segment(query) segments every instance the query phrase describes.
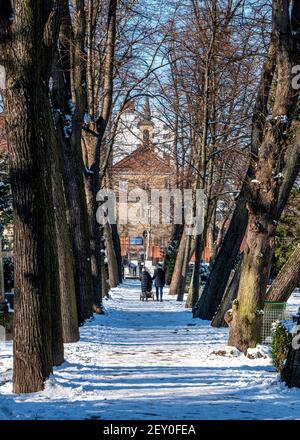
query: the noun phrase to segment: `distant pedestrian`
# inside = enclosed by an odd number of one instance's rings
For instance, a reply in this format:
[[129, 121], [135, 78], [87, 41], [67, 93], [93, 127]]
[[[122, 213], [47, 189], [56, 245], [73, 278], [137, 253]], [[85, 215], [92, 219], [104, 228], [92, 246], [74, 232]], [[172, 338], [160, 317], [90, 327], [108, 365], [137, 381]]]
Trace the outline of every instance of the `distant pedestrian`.
[[163, 301], [163, 289], [165, 285], [165, 271], [161, 264], [158, 264], [154, 272], [153, 279], [155, 283], [156, 291], [156, 297], [157, 301]]
[[133, 265], [133, 277], [136, 277], [137, 275], [137, 267], [134, 263]]
[[142, 272], [143, 266], [142, 262], [139, 262], [138, 265], [139, 273], [139, 275], [140, 277]]
[[151, 292], [152, 288], [152, 278], [150, 274], [147, 269], [148, 268], [143, 267], [142, 272], [140, 277], [141, 285], [142, 297], [143, 301], [145, 298], [147, 302], [148, 299], [147, 294], [147, 292]]

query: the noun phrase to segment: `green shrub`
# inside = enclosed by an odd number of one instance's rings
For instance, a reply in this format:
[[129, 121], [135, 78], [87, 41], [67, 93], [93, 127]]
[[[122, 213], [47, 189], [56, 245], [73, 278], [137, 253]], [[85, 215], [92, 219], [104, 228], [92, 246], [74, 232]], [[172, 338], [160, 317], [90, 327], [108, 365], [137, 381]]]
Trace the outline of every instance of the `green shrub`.
[[281, 372], [284, 366], [292, 340], [292, 335], [288, 331], [283, 322], [277, 321], [272, 328], [272, 341], [271, 345], [272, 351], [272, 362], [278, 372]]

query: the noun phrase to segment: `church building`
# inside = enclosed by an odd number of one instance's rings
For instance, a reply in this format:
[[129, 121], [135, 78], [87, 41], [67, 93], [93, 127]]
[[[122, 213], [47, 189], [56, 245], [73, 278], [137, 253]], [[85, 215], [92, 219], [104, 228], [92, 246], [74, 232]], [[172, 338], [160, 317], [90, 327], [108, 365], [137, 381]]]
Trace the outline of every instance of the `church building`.
[[[137, 116], [133, 109], [130, 109], [130, 115], [125, 115], [125, 121], [131, 120], [131, 125], [128, 129], [131, 136], [123, 132], [118, 139], [133, 139], [129, 147], [129, 154], [125, 154], [122, 150], [122, 159], [116, 160], [114, 156], [113, 164], [110, 169], [110, 174], [116, 195], [121, 185], [127, 184], [128, 191], [139, 188], [147, 191], [149, 205], [145, 209], [149, 211], [144, 213], [143, 222], [129, 222], [121, 225], [117, 217], [118, 229], [120, 235], [122, 256], [132, 260], [142, 261], [148, 259], [155, 263], [163, 259], [165, 249], [169, 241], [172, 229], [171, 222], [167, 224], [162, 223], [161, 217], [159, 224], [151, 224], [151, 190], [171, 189], [174, 185], [175, 179], [175, 169], [174, 162], [170, 154], [172, 135], [170, 131], [166, 137], [166, 132], [158, 133], [158, 128], [151, 114], [149, 98], [146, 97], [142, 113]], [[135, 202], [128, 202], [128, 209], [134, 206]], [[120, 153], [122, 145], [116, 149], [116, 154]], [[170, 144], [158, 140], [166, 140]]]

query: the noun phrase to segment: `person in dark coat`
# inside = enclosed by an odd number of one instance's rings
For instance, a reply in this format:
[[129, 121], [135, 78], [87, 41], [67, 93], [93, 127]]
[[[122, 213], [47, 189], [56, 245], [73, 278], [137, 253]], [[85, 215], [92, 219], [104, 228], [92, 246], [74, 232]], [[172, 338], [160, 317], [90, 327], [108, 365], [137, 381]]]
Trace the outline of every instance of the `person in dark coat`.
[[139, 262], [138, 265], [139, 273], [139, 275], [140, 277], [143, 269], [143, 265], [142, 262]]
[[156, 298], [158, 302], [160, 296], [160, 301], [164, 300], [163, 299], [163, 289], [165, 285], [165, 271], [161, 265], [159, 264], [158, 264], [154, 272], [153, 279], [155, 281], [156, 293]]
[[142, 294], [142, 298], [147, 300], [147, 292], [151, 292], [152, 288], [152, 278], [150, 274], [146, 268], [143, 268], [142, 272], [140, 277]]

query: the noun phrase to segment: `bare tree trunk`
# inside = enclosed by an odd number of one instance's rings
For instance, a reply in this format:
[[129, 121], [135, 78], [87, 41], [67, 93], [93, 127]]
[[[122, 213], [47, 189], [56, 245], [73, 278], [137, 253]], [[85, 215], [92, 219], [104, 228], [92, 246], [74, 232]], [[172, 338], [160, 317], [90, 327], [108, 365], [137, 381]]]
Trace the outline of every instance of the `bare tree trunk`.
[[[116, 32], [116, 16], [118, 4], [118, 0], [110, 0], [108, 10], [107, 31], [107, 35], [103, 68], [104, 69], [103, 80], [103, 95], [101, 113], [96, 123], [98, 132], [98, 136], [96, 143], [87, 139], [86, 146], [86, 164], [88, 168], [88, 172], [86, 175], [85, 187], [88, 210], [91, 241], [92, 259], [91, 263], [94, 285], [95, 295], [102, 294], [103, 296], [104, 292], [100, 292], [100, 288], [105, 289], [105, 286], [101, 286], [103, 279], [104, 263], [104, 259], [100, 252], [101, 242], [105, 239], [101, 234], [102, 228], [97, 224], [96, 215], [98, 205], [96, 200], [97, 192], [101, 189], [107, 166], [110, 154], [106, 155], [104, 162], [103, 161], [104, 152], [102, 150], [106, 131], [112, 110], [114, 67]], [[92, 98], [88, 95], [88, 102]]]
[[213, 217], [211, 225], [210, 238], [212, 239], [212, 243], [211, 248], [212, 249], [210, 261], [210, 265], [213, 269], [214, 263], [221, 247], [224, 234], [225, 226], [227, 222], [230, 217], [230, 211], [228, 211], [228, 214], [223, 218], [222, 223], [219, 227], [218, 233], [216, 238], [214, 241], [213, 237], [215, 229], [216, 215], [216, 209], [214, 209]]
[[[193, 294], [192, 283], [192, 279], [191, 282], [188, 289], [188, 294], [185, 305], [185, 308], [192, 309], [192, 302]], [[192, 277], [193, 279], [194, 274], [194, 270], [193, 273]]]
[[[277, 208], [280, 197], [281, 180], [287, 168], [287, 164], [284, 159], [291, 145], [291, 139], [285, 135], [288, 123], [286, 115], [290, 115], [291, 120], [297, 106], [297, 97], [292, 87], [292, 67], [299, 56], [299, 52], [290, 32], [289, 7], [289, 0], [273, 0], [273, 32], [272, 37], [275, 41], [277, 68], [277, 78], [272, 117], [272, 121], [268, 123], [264, 135], [259, 152], [255, 176], [250, 185], [249, 199], [247, 208], [249, 212], [249, 223], [246, 248], [243, 259], [238, 298], [234, 305], [230, 328], [229, 343], [244, 352], [250, 347], [254, 347], [261, 339], [262, 310], [269, 273], [275, 231], [280, 214]], [[290, 131], [298, 127], [297, 121], [290, 124]], [[285, 197], [289, 197], [286, 192]]]
[[5, 93], [5, 105], [8, 133], [10, 161], [11, 183], [14, 205], [14, 261], [15, 267], [14, 362], [13, 391], [17, 393], [35, 392], [43, 389], [45, 378], [51, 373], [53, 363], [58, 365], [63, 359], [63, 347], [61, 333], [60, 302], [58, 284], [56, 236], [51, 181], [51, 159], [54, 153], [51, 141], [51, 128], [52, 120], [49, 109], [48, 87], [53, 49], [56, 43], [60, 11], [58, 3], [49, 1], [37, 1], [33, 3], [28, 1], [14, 1], [15, 17], [9, 29], [4, 33], [5, 24], [1, 23], [1, 55], [5, 54], [5, 61], [8, 87]]
[[[49, 194], [46, 190], [51, 193], [51, 186], [49, 182], [45, 185], [44, 179], [47, 174], [47, 165], [45, 159], [45, 146], [43, 152], [41, 142], [37, 142], [35, 131], [30, 130], [34, 120], [28, 120], [25, 115], [31, 116], [34, 112], [25, 101], [22, 91], [8, 89], [5, 94], [5, 107], [7, 114], [7, 120], [11, 170], [11, 185], [15, 208], [14, 217], [14, 288], [15, 292], [14, 311], [14, 392], [34, 392], [44, 388], [44, 379], [51, 373], [52, 367], [50, 309], [51, 305], [50, 290], [50, 262], [49, 249], [44, 248], [50, 245], [49, 239], [54, 239], [52, 230], [49, 238], [47, 232], [48, 220], [46, 214], [49, 209]], [[10, 126], [18, 127], [18, 130], [9, 130]], [[31, 159], [29, 163], [21, 155]]]
[[90, 175], [84, 182], [85, 188], [86, 200], [88, 217], [89, 233], [90, 238], [91, 260], [91, 270], [92, 276], [94, 297], [94, 301], [97, 306], [101, 306], [102, 299], [103, 295], [102, 289], [103, 289], [102, 283], [101, 272], [101, 268], [103, 264], [100, 253], [101, 245], [100, 225], [98, 224], [96, 219], [97, 207], [96, 196], [97, 194], [96, 185], [94, 182], [94, 177]]
[[[61, 160], [60, 147], [54, 128], [52, 126], [51, 141], [56, 147], [55, 155], [52, 159], [52, 180], [55, 220], [59, 269], [61, 309], [63, 341], [67, 343], [79, 341], [78, 315], [77, 308], [75, 283], [74, 262], [69, 227], [67, 220], [65, 195], [63, 186], [62, 175], [63, 164]], [[57, 67], [57, 61], [52, 64]]]
[[209, 226], [208, 224], [207, 239], [207, 243], [208, 247], [210, 250], [210, 266], [212, 267], [217, 254], [217, 248], [214, 237], [215, 235], [215, 225], [216, 209], [214, 209], [212, 213], [212, 217]]
[[248, 217], [246, 206], [246, 188], [242, 188], [228, 229], [219, 252], [217, 256], [207, 282], [203, 291], [193, 311], [193, 316], [202, 319], [210, 320], [214, 316], [222, 298], [233, 266], [238, 254], [247, 227]]
[[228, 282], [228, 285], [223, 296], [222, 300], [214, 317], [211, 324], [214, 327], [227, 327], [228, 325], [225, 319], [226, 312], [231, 309], [233, 301], [237, 298], [241, 272], [241, 260], [236, 269], [232, 274]]
[[[83, 180], [83, 162], [80, 142], [83, 111], [81, 103], [82, 99], [79, 95], [79, 87], [74, 98], [76, 108], [70, 108], [70, 102], [72, 98], [71, 84], [77, 81], [71, 79], [72, 67], [76, 61], [71, 61], [72, 26], [68, 2], [63, 1], [63, 17], [60, 35], [60, 44], [53, 73], [53, 82], [52, 97], [57, 129], [57, 140], [60, 152], [60, 164], [62, 172], [67, 211], [67, 216], [72, 246], [75, 280], [75, 286], [77, 302], [78, 322], [82, 323], [93, 314], [93, 294], [91, 270], [91, 255], [89, 239], [88, 219]], [[74, 117], [70, 127], [70, 116]], [[98, 305], [94, 305], [95, 312]]]
[[105, 249], [104, 233], [104, 229], [103, 226], [100, 226], [100, 236], [104, 238], [100, 241], [100, 273], [102, 289], [102, 297], [108, 297], [109, 295], [109, 290], [108, 279], [109, 275], [107, 270], [106, 269], [104, 261]]
[[[74, 270], [72, 249], [66, 215], [66, 207], [62, 183], [62, 179], [61, 174], [60, 167], [57, 156], [52, 163], [52, 178], [55, 220], [59, 268], [60, 290], [63, 339], [65, 343], [75, 342], [79, 340], [79, 335], [78, 320], [76, 298]], [[54, 144], [57, 144], [54, 133], [52, 137]]]
[[202, 258], [202, 254], [204, 245], [204, 235], [200, 234], [196, 236], [195, 241], [195, 262], [193, 270], [192, 281], [191, 279], [192, 292], [191, 305], [192, 309], [195, 307], [199, 299], [200, 289], [200, 271]]
[[182, 272], [184, 263], [186, 245], [187, 241], [187, 235], [183, 232], [180, 242], [177, 255], [174, 269], [170, 286], [169, 293], [171, 295], [177, 295], [179, 287], [181, 283]]
[[[84, 0], [77, 0], [75, 3], [76, 9], [73, 18], [73, 47], [71, 47], [71, 70], [72, 92], [72, 99], [76, 106], [76, 111], [74, 115], [73, 126], [71, 137], [71, 142], [78, 153], [78, 166], [81, 165], [81, 177], [80, 186], [83, 192], [86, 187], [83, 181], [82, 172], [86, 175], [86, 170], [83, 163], [81, 146], [82, 140], [82, 129], [84, 112], [86, 107], [86, 91], [83, 85], [85, 82], [85, 51], [86, 25], [85, 4]], [[86, 216], [85, 218], [86, 222], [85, 229], [86, 236], [88, 236], [88, 230], [90, 234], [90, 247], [89, 264], [92, 276], [93, 310], [98, 313], [101, 309], [102, 298], [101, 285], [101, 277], [95, 268], [95, 264], [99, 265], [99, 260], [95, 261], [99, 255], [100, 243], [98, 228], [88, 229], [88, 223]], [[89, 200], [84, 200], [84, 215], [88, 214], [88, 219], [91, 224], [98, 226], [96, 220], [96, 193], [97, 189], [95, 189], [92, 207]], [[88, 176], [96, 179], [98, 174], [88, 173]]]
[[164, 260], [164, 266], [166, 269], [166, 284], [168, 285], [171, 283], [174, 270], [176, 262], [176, 258], [178, 250], [181, 240], [183, 230], [183, 226], [175, 224], [173, 227], [172, 234], [170, 241], [167, 248], [166, 254]]
[[267, 57], [264, 63], [252, 123], [252, 137], [250, 162], [246, 177], [239, 194], [230, 224], [218, 253], [208, 280], [196, 306], [193, 312], [194, 316], [203, 319], [212, 319], [221, 301], [227, 285], [230, 274], [235, 262], [240, 249], [241, 244], [246, 232], [248, 221], [248, 214], [246, 206], [249, 190], [249, 180], [253, 179], [254, 173], [254, 162], [257, 155], [259, 147], [262, 141], [266, 117], [268, 113], [268, 103], [275, 67], [275, 49], [273, 41], [271, 41]]
[[[261, 339], [262, 312], [264, 303], [264, 298], [267, 286], [270, 268], [270, 258], [272, 254], [272, 245], [271, 240], [274, 239], [274, 225], [269, 223], [268, 219], [264, 217], [260, 217], [250, 214], [249, 227], [247, 233], [247, 243], [241, 266], [241, 273], [237, 299], [233, 307], [233, 314], [230, 326], [229, 345], [234, 345], [241, 351], [246, 352], [248, 347], [253, 348]], [[261, 226], [258, 229], [258, 221]]]
[[[210, 111], [210, 97], [212, 85], [211, 83], [213, 56], [215, 48], [216, 30], [216, 22], [217, 4], [216, 0], [211, 0], [211, 13], [213, 17], [213, 22], [211, 32], [212, 32], [205, 60], [204, 81], [204, 88], [203, 92], [204, 96], [203, 109], [202, 132], [198, 163], [198, 174], [196, 188], [204, 190], [206, 186], [206, 180], [205, 176], [207, 171], [207, 148], [208, 130]], [[205, 231], [200, 234], [197, 234], [195, 238], [195, 261], [192, 280], [192, 305], [195, 307], [199, 298], [200, 282], [200, 271], [203, 245], [206, 235], [207, 229], [207, 225], [205, 225]], [[208, 223], [208, 207], [210, 203], [208, 201], [205, 214], [204, 212], [204, 222]], [[195, 12], [197, 17], [197, 11], [195, 3], [193, 3]]]
[[113, 243], [114, 245], [114, 249], [117, 261], [118, 271], [119, 283], [122, 283], [123, 279], [122, 268], [122, 263], [121, 248], [120, 239], [116, 223], [111, 225]]
[[69, 228], [71, 237], [74, 262], [76, 296], [77, 300], [78, 320], [81, 324], [93, 314], [93, 292], [91, 272], [89, 232], [88, 227], [88, 221], [83, 184], [82, 170], [80, 156], [81, 151], [75, 152], [68, 139], [63, 139], [63, 120], [58, 125], [58, 138], [60, 142], [61, 162], [66, 200]]
[[191, 236], [187, 234], [186, 238], [185, 245], [184, 256], [182, 264], [182, 268], [180, 278], [180, 282], [177, 291], [177, 301], [183, 301], [186, 287], [186, 280], [188, 269], [190, 258], [190, 257]]
[[266, 301], [287, 301], [298, 284], [300, 280], [300, 244], [298, 244], [296, 248], [290, 256], [284, 265], [268, 290], [266, 296]]
[[[199, 298], [200, 288], [200, 273], [198, 276], [199, 280], [197, 289], [195, 289], [195, 284], [194, 280], [195, 274], [195, 264], [194, 266], [190, 284], [188, 291], [188, 294], [185, 306], [187, 308], [191, 308], [192, 310], [195, 306]], [[201, 247], [201, 251], [200, 255], [201, 255], [203, 247], [202, 249]], [[195, 254], [195, 259], [197, 258]]]
[[112, 232], [109, 223], [106, 223], [104, 227], [104, 234], [106, 245], [106, 251], [108, 263], [109, 283], [110, 287], [113, 288], [118, 286], [119, 282], [119, 277], [117, 260], [116, 258], [114, 246], [112, 238]]

